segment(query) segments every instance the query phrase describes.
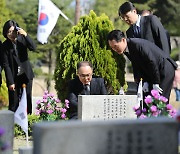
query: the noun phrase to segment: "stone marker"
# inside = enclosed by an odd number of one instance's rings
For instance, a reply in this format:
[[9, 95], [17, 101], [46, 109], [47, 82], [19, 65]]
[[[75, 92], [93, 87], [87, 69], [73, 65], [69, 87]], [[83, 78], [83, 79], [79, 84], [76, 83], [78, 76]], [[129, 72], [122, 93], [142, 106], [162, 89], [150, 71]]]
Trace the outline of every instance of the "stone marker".
[[0, 127], [5, 129], [5, 134], [1, 137], [3, 142], [8, 144], [9, 146], [10, 147], [6, 150], [0, 153], [3, 154], [12, 154], [13, 152], [13, 147], [14, 131], [14, 112], [7, 110], [1, 110], [0, 113]]
[[33, 154], [33, 148], [29, 146], [30, 147], [20, 147], [19, 150], [19, 154]]
[[133, 108], [137, 103], [137, 95], [79, 95], [78, 98], [78, 119], [83, 120], [81, 121], [97, 119], [101, 120], [120, 119], [133, 119], [137, 118], [133, 110]]
[[178, 154], [178, 124], [175, 120], [168, 118], [151, 118], [153, 119], [135, 120], [122, 120], [100, 121], [90, 121], [82, 122], [79, 120], [75, 120], [64, 122], [44, 122], [35, 124], [33, 128], [33, 137], [34, 141], [33, 150], [33, 154], [97, 154]]

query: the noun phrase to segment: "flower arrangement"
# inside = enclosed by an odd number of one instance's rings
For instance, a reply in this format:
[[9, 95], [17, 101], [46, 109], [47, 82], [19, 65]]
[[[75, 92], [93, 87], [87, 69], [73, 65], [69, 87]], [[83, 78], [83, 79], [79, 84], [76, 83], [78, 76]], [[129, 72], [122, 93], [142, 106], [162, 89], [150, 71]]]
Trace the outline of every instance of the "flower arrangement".
[[5, 133], [5, 129], [0, 127], [0, 154], [2, 150], [3, 151], [4, 151], [9, 148], [9, 145], [8, 144], [3, 142], [1, 138]]
[[54, 121], [55, 120], [65, 119], [67, 118], [66, 114], [67, 110], [69, 107], [69, 102], [66, 98], [65, 101], [65, 103], [62, 103], [59, 99], [54, 97], [54, 94], [51, 94], [47, 92], [49, 91], [45, 91], [43, 96], [42, 100], [39, 100], [35, 103], [37, 104], [36, 111], [36, 115], [38, 115], [40, 120]]
[[142, 109], [139, 105], [134, 106], [133, 109], [135, 112], [138, 118], [145, 119], [143, 118], [150, 117], [155, 117], [162, 116], [175, 117], [177, 112], [176, 109], [173, 108], [172, 105], [167, 103], [168, 101], [169, 100], [165, 97], [160, 95], [158, 91], [156, 90], [152, 90], [151, 93], [151, 95], [146, 96], [144, 100], [145, 103], [147, 107]]

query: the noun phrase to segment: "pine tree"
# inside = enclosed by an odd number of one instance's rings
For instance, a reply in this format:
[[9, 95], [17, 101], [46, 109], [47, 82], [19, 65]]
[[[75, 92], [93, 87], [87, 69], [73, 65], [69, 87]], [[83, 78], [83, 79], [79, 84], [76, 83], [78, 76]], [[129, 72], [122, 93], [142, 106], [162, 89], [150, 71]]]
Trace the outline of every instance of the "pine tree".
[[107, 35], [110, 31], [114, 29], [113, 24], [105, 14], [103, 14], [97, 18], [96, 14], [92, 11], [90, 11], [90, 14], [85, 16], [81, 17], [79, 23], [73, 27], [71, 32], [60, 42], [60, 45], [57, 51], [57, 59], [55, 72], [54, 76], [56, 85], [55, 85], [59, 98], [65, 98], [67, 95], [67, 89], [68, 83], [71, 79], [75, 77], [76, 73], [76, 69], [77, 63], [84, 60], [89, 61], [93, 64], [94, 68], [94, 75], [100, 76], [105, 79], [107, 88], [109, 93], [113, 94], [117, 94], [121, 84], [122, 87], [125, 82], [124, 76], [125, 72], [124, 70], [125, 66], [125, 60], [122, 55], [118, 55], [114, 52], [112, 52], [107, 45]]

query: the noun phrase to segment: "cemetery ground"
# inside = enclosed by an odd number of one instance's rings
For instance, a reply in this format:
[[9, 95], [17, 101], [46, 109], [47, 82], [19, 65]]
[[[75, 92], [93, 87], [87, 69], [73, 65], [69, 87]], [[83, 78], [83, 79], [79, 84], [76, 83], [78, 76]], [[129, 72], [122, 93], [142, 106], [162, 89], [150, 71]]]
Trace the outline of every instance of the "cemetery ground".
[[[21, 147], [26, 147], [26, 138], [24, 137], [14, 137], [14, 143], [13, 150], [13, 154], [19, 154], [18, 149]], [[173, 89], [172, 88], [170, 99], [170, 103], [177, 109], [179, 109], [180, 107], [180, 102], [176, 102], [175, 99], [175, 93]], [[32, 137], [29, 137], [29, 146], [32, 146], [33, 142], [33, 141]], [[179, 149], [179, 154], [180, 154], [180, 147]]]

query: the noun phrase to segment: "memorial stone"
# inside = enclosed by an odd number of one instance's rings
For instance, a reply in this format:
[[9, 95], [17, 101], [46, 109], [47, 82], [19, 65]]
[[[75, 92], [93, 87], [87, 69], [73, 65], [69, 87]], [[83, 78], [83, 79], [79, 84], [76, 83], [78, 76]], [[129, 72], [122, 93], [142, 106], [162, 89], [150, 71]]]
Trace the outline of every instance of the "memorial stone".
[[126, 120], [96, 121], [90, 121], [82, 122], [79, 120], [70, 121], [66, 122], [46, 122], [38, 123], [34, 125], [33, 133], [34, 143], [33, 149], [34, 154], [85, 154], [178, 154], [178, 124], [175, 120], [168, 118], [149, 118], [151, 119], [137, 120]]
[[88, 95], [79, 95], [78, 98], [78, 119], [83, 120], [81, 121], [100, 119], [98, 120], [103, 120], [122, 119], [136, 119], [137, 117], [134, 112], [133, 109], [133, 108], [137, 103], [137, 96], [135, 95]]
[[13, 147], [14, 131], [14, 112], [7, 110], [1, 110], [0, 113], [0, 127], [5, 129], [5, 134], [4, 132], [3, 136], [1, 136], [3, 143], [9, 144], [8, 145], [9, 148], [6, 150], [1, 152], [1, 154], [12, 154], [13, 152]]

